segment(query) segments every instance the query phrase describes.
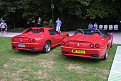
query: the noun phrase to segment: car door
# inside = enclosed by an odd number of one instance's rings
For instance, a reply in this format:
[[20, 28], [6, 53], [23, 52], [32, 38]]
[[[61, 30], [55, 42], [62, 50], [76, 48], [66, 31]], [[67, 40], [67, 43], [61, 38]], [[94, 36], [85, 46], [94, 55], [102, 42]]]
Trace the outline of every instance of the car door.
[[59, 44], [62, 40], [63, 38], [58, 32], [52, 29], [49, 30], [49, 31], [52, 44], [53, 45]]

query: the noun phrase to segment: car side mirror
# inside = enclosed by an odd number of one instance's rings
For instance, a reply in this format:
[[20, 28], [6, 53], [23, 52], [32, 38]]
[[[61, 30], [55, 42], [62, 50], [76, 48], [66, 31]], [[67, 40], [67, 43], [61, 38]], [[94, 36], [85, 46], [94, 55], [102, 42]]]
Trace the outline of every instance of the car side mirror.
[[113, 35], [111, 32], [110, 35]]

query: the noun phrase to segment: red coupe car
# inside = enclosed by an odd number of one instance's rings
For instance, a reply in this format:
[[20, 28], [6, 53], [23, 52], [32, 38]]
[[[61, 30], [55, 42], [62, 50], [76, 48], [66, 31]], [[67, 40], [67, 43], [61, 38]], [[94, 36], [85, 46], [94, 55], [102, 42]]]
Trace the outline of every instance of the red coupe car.
[[44, 52], [48, 52], [52, 49], [51, 48], [62, 43], [62, 41], [65, 37], [69, 36], [69, 34], [64, 32], [60, 33], [56, 32], [53, 28], [41, 27], [32, 27], [27, 29], [20, 35], [19, 35], [12, 37], [11, 41], [12, 47], [12, 49], [28, 50], [33, 51], [39, 51], [43, 50]]
[[108, 55], [109, 48], [112, 47], [113, 43], [113, 37], [112, 33], [108, 33], [102, 30], [94, 29], [78, 29], [75, 33], [75, 35], [68, 37], [64, 39], [61, 45], [61, 51], [63, 55], [72, 56], [85, 57], [99, 59], [107, 59]]

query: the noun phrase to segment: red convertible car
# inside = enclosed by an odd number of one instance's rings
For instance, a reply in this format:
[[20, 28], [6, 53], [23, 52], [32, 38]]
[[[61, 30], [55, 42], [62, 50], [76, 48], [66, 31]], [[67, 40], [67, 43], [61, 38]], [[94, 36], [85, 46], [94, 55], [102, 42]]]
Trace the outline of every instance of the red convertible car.
[[112, 47], [113, 43], [113, 37], [112, 33], [108, 33], [102, 30], [94, 29], [78, 29], [75, 33], [75, 35], [68, 37], [64, 39], [61, 45], [61, 49], [62, 55], [69, 56], [73, 56], [84, 57], [98, 59], [107, 59], [108, 55], [109, 48]]
[[41, 27], [32, 27], [27, 29], [20, 35], [19, 35], [12, 37], [11, 42], [12, 45], [12, 49], [28, 50], [33, 51], [41, 51], [43, 50], [44, 52], [48, 52], [52, 49], [51, 48], [62, 43], [62, 41], [65, 37], [69, 36], [69, 34], [64, 32], [60, 33], [56, 32], [53, 28]]

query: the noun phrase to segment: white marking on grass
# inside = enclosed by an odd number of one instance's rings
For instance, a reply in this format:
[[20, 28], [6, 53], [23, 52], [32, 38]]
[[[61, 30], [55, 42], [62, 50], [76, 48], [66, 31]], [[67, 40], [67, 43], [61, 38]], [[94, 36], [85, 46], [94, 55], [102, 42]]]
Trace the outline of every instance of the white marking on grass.
[[118, 46], [116, 52], [113, 63], [111, 69], [110, 74], [108, 80], [109, 81], [121, 81], [121, 46]]

